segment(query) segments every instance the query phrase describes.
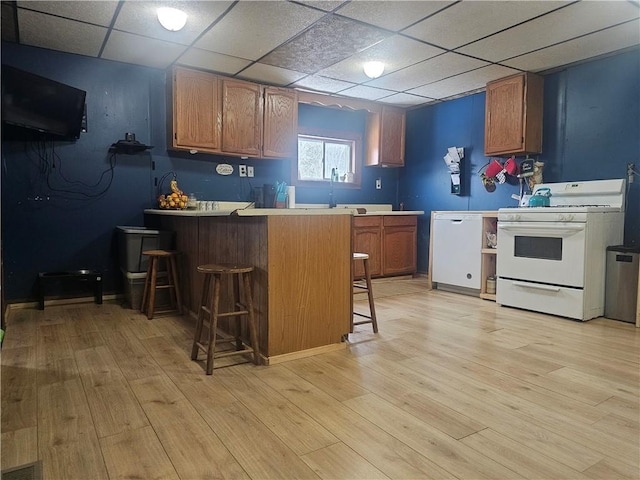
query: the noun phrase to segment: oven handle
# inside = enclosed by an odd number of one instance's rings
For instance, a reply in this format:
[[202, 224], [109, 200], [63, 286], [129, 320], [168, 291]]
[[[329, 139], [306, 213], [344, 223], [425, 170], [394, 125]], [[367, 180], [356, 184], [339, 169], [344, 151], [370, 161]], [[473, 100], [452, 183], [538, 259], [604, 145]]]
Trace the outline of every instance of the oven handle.
[[515, 286], [534, 289], [558, 292], [560, 291], [560, 287], [551, 286], [547, 285], [535, 284], [528, 283], [517, 281], [512, 281], [512, 284]]
[[511, 232], [515, 232], [521, 235], [528, 234], [536, 235], [537, 234], [571, 235], [585, 230], [585, 224], [565, 224], [561, 225], [555, 224], [512, 222], [498, 222], [498, 229]]

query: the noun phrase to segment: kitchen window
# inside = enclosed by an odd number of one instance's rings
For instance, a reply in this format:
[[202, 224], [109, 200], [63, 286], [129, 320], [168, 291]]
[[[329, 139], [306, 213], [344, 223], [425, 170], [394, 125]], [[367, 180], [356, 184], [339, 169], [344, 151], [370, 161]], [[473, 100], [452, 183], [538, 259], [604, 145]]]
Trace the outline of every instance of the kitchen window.
[[362, 140], [360, 135], [350, 132], [329, 132], [313, 128], [300, 128], [298, 135], [298, 152], [297, 161], [292, 163], [293, 167], [292, 178], [294, 185], [313, 186], [324, 186], [331, 182], [332, 169], [336, 169], [338, 178], [334, 186], [346, 188], [359, 188], [361, 183], [362, 155]]

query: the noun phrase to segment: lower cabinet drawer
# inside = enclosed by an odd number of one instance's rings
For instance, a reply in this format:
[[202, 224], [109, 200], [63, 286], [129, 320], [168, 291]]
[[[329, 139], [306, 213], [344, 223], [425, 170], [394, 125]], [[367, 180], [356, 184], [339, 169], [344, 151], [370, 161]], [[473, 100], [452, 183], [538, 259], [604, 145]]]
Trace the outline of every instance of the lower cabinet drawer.
[[497, 283], [496, 294], [496, 302], [502, 305], [514, 307], [582, 320], [586, 319], [584, 313], [584, 290], [578, 289], [539, 284], [528, 282], [499, 278]]

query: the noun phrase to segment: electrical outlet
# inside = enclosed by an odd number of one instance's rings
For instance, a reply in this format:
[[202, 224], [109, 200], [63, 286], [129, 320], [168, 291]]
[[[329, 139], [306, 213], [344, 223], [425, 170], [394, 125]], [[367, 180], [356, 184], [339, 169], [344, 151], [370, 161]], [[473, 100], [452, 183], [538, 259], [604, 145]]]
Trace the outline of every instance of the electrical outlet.
[[254, 167], [252, 166], [247, 166], [247, 176], [250, 177], [254, 177]]
[[376, 179], [376, 189], [381, 189], [381, 178], [377, 178], [379, 179]]
[[245, 165], [239, 165], [239, 176], [242, 177], [246, 177], [247, 175], [247, 166]]
[[627, 169], [628, 183], [630, 184], [634, 182], [634, 176], [635, 164], [633, 163], [628, 163], [627, 165]]

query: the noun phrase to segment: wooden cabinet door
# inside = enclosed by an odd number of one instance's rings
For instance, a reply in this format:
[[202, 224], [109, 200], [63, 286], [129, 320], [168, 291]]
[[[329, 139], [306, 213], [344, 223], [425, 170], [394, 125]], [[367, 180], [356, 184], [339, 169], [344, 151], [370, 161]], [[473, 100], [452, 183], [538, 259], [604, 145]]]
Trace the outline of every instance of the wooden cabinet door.
[[222, 138], [222, 151], [257, 157], [261, 155], [262, 125], [263, 120], [262, 89], [260, 85], [249, 82], [229, 79], [222, 79], [222, 107], [223, 115]]
[[274, 158], [295, 158], [297, 150], [297, 134], [298, 102], [296, 90], [269, 87], [265, 87], [264, 94], [264, 122], [263, 145], [263, 156]]
[[485, 155], [501, 155], [523, 153], [540, 153], [542, 148], [542, 126], [543, 82], [542, 77], [533, 74], [523, 73], [488, 83], [486, 91], [485, 130]]
[[[354, 217], [353, 240], [353, 251], [359, 253], [365, 253], [369, 255], [370, 276], [382, 276], [382, 222], [380, 216], [371, 216], [369, 217]], [[363, 261], [354, 262], [354, 278], [364, 278], [364, 273]]]
[[404, 166], [404, 151], [405, 129], [405, 113], [402, 109], [384, 106], [382, 110], [381, 121], [380, 149], [381, 155], [381, 161], [383, 165], [392, 166]]
[[365, 164], [368, 166], [376, 166], [399, 167], [404, 166], [405, 115], [405, 111], [399, 108], [383, 106], [380, 112], [372, 112], [367, 115], [366, 136], [366, 149]]
[[222, 117], [219, 78], [212, 74], [188, 69], [176, 68], [173, 73], [173, 108], [172, 143], [173, 147], [188, 149], [199, 148], [209, 151], [220, 151], [221, 127]]
[[383, 239], [383, 275], [411, 274], [417, 272], [417, 218], [414, 216], [403, 216], [395, 217], [389, 216], [384, 218]]

